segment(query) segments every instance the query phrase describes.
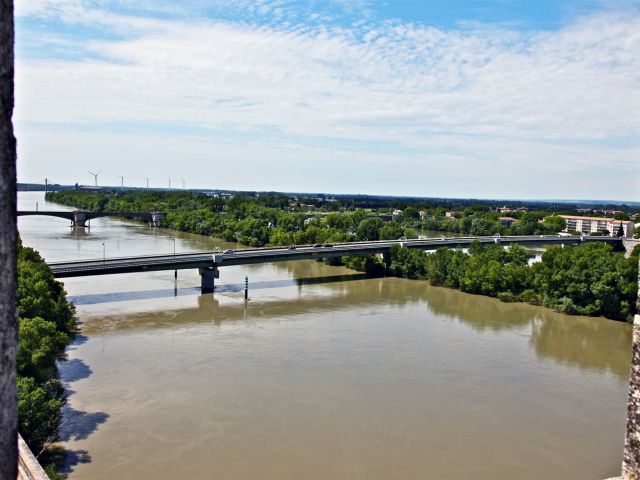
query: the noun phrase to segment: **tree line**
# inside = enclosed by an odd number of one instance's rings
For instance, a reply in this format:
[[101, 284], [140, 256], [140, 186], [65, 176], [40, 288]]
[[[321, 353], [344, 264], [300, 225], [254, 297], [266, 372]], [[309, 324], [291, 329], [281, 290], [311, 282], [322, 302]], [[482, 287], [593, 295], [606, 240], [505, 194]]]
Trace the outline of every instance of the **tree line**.
[[257, 197], [236, 196], [229, 198], [213, 197], [193, 192], [126, 191], [108, 192], [89, 192], [78, 189], [47, 193], [49, 200], [83, 209], [97, 211], [130, 212], [134, 211], [145, 212], [156, 211], [164, 213], [163, 226], [182, 231], [216, 237], [254, 247], [270, 245], [308, 244], [333, 242], [386, 240], [418, 236], [419, 230], [431, 230], [480, 236], [485, 235], [526, 235], [553, 234], [563, 229], [565, 225], [563, 219], [544, 211], [524, 212], [513, 212], [519, 222], [507, 226], [499, 220], [499, 214], [482, 205], [472, 205], [450, 217], [445, 216], [446, 212], [442, 206], [425, 210], [422, 219], [416, 207], [408, 206], [391, 221], [383, 221], [379, 211], [370, 211], [359, 209], [336, 212], [301, 212], [295, 210], [295, 201], [283, 195], [269, 195]]
[[506, 249], [498, 245], [481, 246], [479, 242], [474, 242], [467, 252], [443, 248], [431, 253], [394, 246], [391, 251], [390, 273], [401, 277], [428, 280], [430, 284], [458, 289], [464, 292], [495, 297], [506, 302], [521, 301], [544, 306], [566, 314], [601, 316], [618, 320], [631, 320], [636, 311], [635, 301], [638, 289], [638, 265], [640, 253], [640, 245], [635, 248], [630, 258], [614, 252], [609, 245], [593, 243], [571, 248], [551, 247], [543, 253], [541, 261], [529, 264], [527, 251], [517, 244]]

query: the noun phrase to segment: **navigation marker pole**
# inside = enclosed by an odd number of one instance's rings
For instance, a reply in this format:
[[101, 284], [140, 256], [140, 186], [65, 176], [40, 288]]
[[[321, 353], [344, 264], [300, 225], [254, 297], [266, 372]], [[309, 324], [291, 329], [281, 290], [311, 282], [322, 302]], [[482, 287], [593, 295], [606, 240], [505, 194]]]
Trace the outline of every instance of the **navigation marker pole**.
[[248, 276], [245, 276], [245, 283], [244, 298], [246, 302], [248, 299]]

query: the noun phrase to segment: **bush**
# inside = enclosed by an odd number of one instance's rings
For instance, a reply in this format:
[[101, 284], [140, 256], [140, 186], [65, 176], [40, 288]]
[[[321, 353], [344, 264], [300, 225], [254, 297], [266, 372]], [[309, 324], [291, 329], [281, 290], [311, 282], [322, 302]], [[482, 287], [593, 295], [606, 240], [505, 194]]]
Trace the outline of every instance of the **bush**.
[[19, 346], [17, 358], [17, 374], [32, 377], [41, 383], [56, 376], [55, 358], [62, 353], [69, 340], [68, 335], [57, 330], [54, 322], [44, 320], [40, 317], [19, 319]]
[[57, 431], [60, 424], [60, 410], [64, 404], [64, 401], [59, 384], [52, 383], [39, 385], [34, 378], [18, 376], [17, 380], [18, 400], [18, 414], [19, 430], [25, 441], [36, 454], [48, 443], [57, 438]]
[[516, 297], [514, 296], [512, 292], [508, 291], [504, 292], [500, 292], [497, 296], [497, 297], [500, 301], [509, 303], [512, 302], [516, 301]]

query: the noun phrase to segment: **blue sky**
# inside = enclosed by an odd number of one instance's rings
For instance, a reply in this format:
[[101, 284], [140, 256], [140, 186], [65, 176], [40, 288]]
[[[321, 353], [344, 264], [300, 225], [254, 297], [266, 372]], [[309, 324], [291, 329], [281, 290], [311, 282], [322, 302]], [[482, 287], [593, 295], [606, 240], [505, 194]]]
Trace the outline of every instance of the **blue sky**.
[[114, 185], [125, 175], [125, 184], [141, 186], [149, 176], [153, 186], [180, 185], [183, 178], [188, 187], [489, 198], [576, 198], [640, 200], [640, 1], [347, 1], [276, 1], [16, 0], [16, 109], [14, 117], [19, 146], [19, 181], [28, 182], [91, 183], [87, 170], [100, 171], [99, 183]]

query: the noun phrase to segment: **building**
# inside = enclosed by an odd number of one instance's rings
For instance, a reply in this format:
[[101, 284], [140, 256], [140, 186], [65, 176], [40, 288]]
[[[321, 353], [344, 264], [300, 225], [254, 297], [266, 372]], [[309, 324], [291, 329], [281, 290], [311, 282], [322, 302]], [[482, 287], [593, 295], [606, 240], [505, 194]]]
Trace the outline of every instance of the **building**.
[[420, 210], [419, 213], [420, 220], [423, 221], [426, 219], [427, 215], [427, 214], [424, 210]]
[[399, 209], [395, 209], [394, 211], [393, 209], [392, 216], [394, 218], [398, 218], [402, 216], [403, 215], [403, 211]]
[[634, 224], [632, 221], [616, 220], [605, 217], [592, 217], [582, 216], [560, 215], [560, 217], [565, 219], [566, 223], [565, 232], [579, 232], [585, 235], [589, 235], [593, 233], [608, 231], [610, 236], [617, 236], [620, 228], [622, 225], [624, 237], [631, 238], [634, 233]]
[[601, 212], [603, 215], [608, 216], [615, 216], [615, 215], [620, 213], [624, 213], [623, 211], [619, 210], [600, 210], [597, 212]]

